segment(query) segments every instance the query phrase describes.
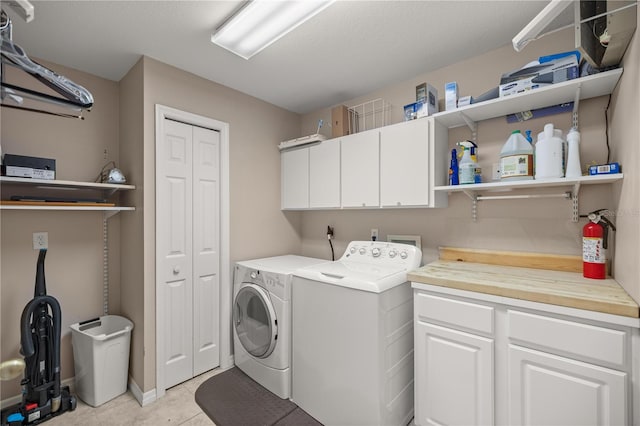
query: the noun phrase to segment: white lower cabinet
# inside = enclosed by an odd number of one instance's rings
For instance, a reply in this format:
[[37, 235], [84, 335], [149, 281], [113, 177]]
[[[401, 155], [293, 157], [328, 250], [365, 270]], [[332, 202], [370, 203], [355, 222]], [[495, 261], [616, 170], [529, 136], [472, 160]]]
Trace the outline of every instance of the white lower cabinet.
[[509, 401], [509, 425], [627, 425], [627, 408], [626, 403], [627, 373], [514, 345], [509, 345], [508, 353]]
[[415, 340], [415, 372], [417, 379], [415, 385], [416, 398], [415, 413], [415, 423], [421, 425], [474, 425], [481, 424], [488, 425], [493, 423], [493, 340], [483, 337], [419, 321], [414, 326]]
[[415, 425], [428, 425], [624, 425], [633, 424], [633, 395], [638, 386], [631, 377], [638, 377], [638, 357], [633, 361], [632, 339], [638, 340], [638, 330], [624, 325], [593, 320], [592, 316], [578, 317], [560, 314], [556, 306], [552, 313], [507, 305], [474, 298], [474, 292], [463, 292], [467, 297], [439, 293], [436, 286], [428, 286], [428, 292], [421, 284], [415, 284], [414, 290], [415, 396]]

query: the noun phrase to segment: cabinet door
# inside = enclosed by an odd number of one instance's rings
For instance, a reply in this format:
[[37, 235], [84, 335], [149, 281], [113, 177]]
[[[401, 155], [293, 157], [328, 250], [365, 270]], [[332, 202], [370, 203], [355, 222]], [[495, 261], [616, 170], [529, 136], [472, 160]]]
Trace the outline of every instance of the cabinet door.
[[304, 209], [309, 207], [309, 147], [305, 148], [295, 149], [281, 152], [281, 209]]
[[340, 139], [331, 139], [309, 148], [309, 204], [311, 208], [336, 208], [340, 207]]
[[418, 321], [415, 327], [415, 421], [416, 425], [492, 425], [494, 416], [493, 385], [493, 340], [463, 332]]
[[430, 184], [429, 180], [430, 164], [429, 139], [429, 119], [420, 119], [381, 128], [380, 135], [380, 199], [382, 207], [411, 206], [428, 206], [430, 202]]
[[509, 344], [508, 378], [509, 382], [509, 425], [622, 425], [627, 423], [626, 373]]
[[379, 130], [375, 129], [351, 135], [341, 138], [341, 207], [379, 207]]

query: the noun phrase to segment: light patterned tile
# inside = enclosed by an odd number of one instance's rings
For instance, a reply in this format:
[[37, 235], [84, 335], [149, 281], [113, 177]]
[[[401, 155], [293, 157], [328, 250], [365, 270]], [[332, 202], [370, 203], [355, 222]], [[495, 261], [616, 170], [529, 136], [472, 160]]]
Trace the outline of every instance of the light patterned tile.
[[215, 424], [205, 413], [200, 413], [180, 425], [182, 426], [215, 426]]
[[46, 426], [129, 426], [169, 424], [190, 426], [215, 425], [202, 411], [195, 401], [194, 393], [203, 382], [222, 371], [218, 369], [204, 373], [189, 381], [168, 390], [164, 397], [142, 408], [133, 395], [129, 391], [97, 407], [92, 407], [78, 398], [76, 410], [62, 414], [46, 422]]
[[172, 424], [180, 424], [202, 412], [196, 403], [192, 393], [184, 387], [176, 387], [167, 391], [164, 397], [157, 401], [144, 407], [140, 407], [137, 401], [127, 402], [112, 408], [97, 415], [99, 422], [108, 421], [113, 425], [154, 425], [171, 423]]
[[221, 368], [217, 368], [206, 372], [188, 381], [183, 384], [190, 392], [194, 394], [199, 386], [207, 380], [212, 377], [222, 372]]

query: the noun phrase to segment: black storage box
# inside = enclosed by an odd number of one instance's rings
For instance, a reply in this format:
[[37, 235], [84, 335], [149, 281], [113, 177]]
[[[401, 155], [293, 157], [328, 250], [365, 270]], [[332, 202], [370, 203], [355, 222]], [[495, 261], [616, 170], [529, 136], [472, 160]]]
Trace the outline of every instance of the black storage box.
[[54, 159], [16, 155], [12, 154], [5, 154], [4, 156], [2, 168], [2, 174], [6, 176], [20, 177], [40, 179], [55, 179], [55, 172], [56, 168]]

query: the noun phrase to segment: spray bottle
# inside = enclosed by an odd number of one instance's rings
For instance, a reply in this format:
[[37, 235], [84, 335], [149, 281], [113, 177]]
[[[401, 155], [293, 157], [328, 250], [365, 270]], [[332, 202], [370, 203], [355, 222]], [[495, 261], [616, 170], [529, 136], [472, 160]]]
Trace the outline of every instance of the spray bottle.
[[468, 148], [472, 162], [475, 164], [474, 179], [474, 183], [482, 183], [481, 174], [481, 170], [478, 165], [477, 154], [477, 144], [470, 140], [466, 140], [457, 143], [457, 145], [461, 147], [460, 153], [459, 155], [458, 164], [460, 164], [465, 148]]

